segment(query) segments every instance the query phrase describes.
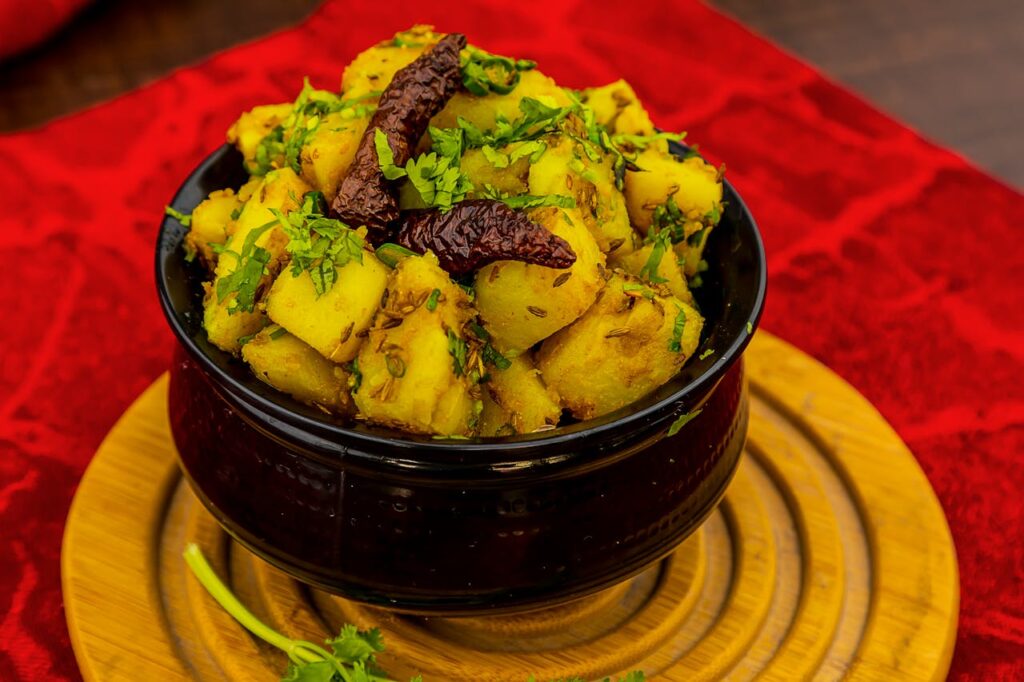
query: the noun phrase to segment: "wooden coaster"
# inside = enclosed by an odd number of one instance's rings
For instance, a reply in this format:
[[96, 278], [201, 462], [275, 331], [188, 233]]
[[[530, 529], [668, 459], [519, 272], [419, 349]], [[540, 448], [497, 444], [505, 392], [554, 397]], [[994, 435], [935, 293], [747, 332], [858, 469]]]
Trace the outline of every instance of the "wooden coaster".
[[589, 679], [640, 669], [658, 680], [772, 679], [941, 680], [947, 672], [954, 645], [959, 594], [955, 553], [945, 518], [930, 486], [910, 452], [869, 403], [829, 370], [785, 343], [761, 331], [746, 354], [752, 395], [750, 435], [743, 463], [717, 512], [674, 555], [630, 581], [573, 604], [522, 615], [452, 619], [403, 617], [308, 589], [235, 545], [191, 494], [177, 468], [166, 416], [166, 377], [159, 379], [131, 406], [102, 444], [80, 485], [67, 524], [62, 555], [64, 599], [72, 641], [85, 680], [277, 680], [287, 666], [284, 655], [250, 636], [208, 596], [188, 572], [180, 554], [187, 541], [198, 542], [219, 572], [258, 616], [287, 635], [317, 641], [336, 633], [342, 622], [382, 628], [388, 648], [380, 662], [397, 681], [422, 673], [427, 682], [549, 680], [577, 675]]

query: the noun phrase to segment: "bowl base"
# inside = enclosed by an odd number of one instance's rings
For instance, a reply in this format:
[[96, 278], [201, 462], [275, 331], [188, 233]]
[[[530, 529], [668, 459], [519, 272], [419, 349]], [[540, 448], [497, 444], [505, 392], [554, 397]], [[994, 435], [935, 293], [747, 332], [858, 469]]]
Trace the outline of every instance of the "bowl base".
[[166, 419], [166, 377], [157, 382], [126, 412], [99, 450], [80, 487], [69, 516], [62, 559], [65, 604], [72, 641], [85, 680], [277, 680], [286, 666], [285, 656], [250, 637], [189, 576], [180, 554], [186, 542], [197, 542], [244, 603], [268, 623], [288, 635], [316, 641], [335, 633], [343, 622], [382, 628], [388, 649], [379, 659], [394, 680], [422, 673], [425, 680], [524, 680], [531, 673], [541, 680], [577, 676], [590, 679], [641, 669], [655, 679], [778, 678], [945, 679], [955, 638], [958, 592], [955, 552], [944, 517], [923, 473], [899, 438], [866, 401], [831, 372], [787, 344], [761, 332], [745, 355], [752, 389], [750, 435], [744, 459], [719, 509], [672, 556], [633, 579], [591, 597], [539, 611], [503, 616], [436, 618], [406, 617], [318, 592], [295, 582], [234, 543], [193, 496], [177, 468]]

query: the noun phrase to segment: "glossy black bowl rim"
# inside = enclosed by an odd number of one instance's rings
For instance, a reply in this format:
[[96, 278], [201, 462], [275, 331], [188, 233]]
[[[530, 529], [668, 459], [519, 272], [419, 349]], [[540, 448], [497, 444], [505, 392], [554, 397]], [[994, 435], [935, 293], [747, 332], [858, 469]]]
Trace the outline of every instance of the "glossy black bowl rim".
[[[168, 273], [165, 264], [165, 235], [172, 226], [172, 218], [164, 217], [156, 241], [156, 285], [164, 315], [178, 342], [217, 385], [272, 419], [329, 440], [343, 448], [346, 457], [366, 458], [371, 465], [388, 463], [401, 469], [416, 469], [423, 465], [440, 464], [437, 455], [456, 451], [471, 461], [489, 460], [492, 465], [496, 451], [500, 451], [503, 468], [517, 468], [516, 464], [560, 463], [581, 451], [583, 443], [599, 443], [635, 429], [643, 431], [654, 422], [662, 423], [697, 407], [741, 356], [759, 323], [764, 307], [767, 285], [766, 257], [762, 238], [753, 217], [741, 197], [727, 180], [723, 180], [724, 198], [737, 209], [749, 227], [755, 259], [758, 267], [756, 289], [745, 329], [739, 331], [723, 353], [717, 355], [710, 367], [667, 396], [638, 408], [649, 396], [602, 417], [548, 431], [500, 438], [436, 439], [383, 428], [364, 430], [335, 423], [329, 416], [314, 417], [303, 414], [257, 393], [234, 378], [205, 353], [179, 321], [167, 287]], [[176, 193], [170, 205], [186, 213], [195, 206], [183, 206], [180, 201], [192, 182], [217, 163], [230, 147], [224, 144], [204, 159], [186, 179]], [[551, 457], [537, 456], [539, 451], [551, 453]], [[184, 258], [178, 243], [176, 252]]]

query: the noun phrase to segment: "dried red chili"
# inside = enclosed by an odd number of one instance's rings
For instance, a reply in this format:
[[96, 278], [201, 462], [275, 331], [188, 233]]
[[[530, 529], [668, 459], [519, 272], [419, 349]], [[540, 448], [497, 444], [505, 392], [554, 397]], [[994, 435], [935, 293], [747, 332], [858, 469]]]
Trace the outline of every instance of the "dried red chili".
[[395, 187], [382, 176], [374, 143], [375, 131], [379, 129], [386, 134], [397, 165], [404, 165], [410, 157], [413, 149], [427, 129], [430, 119], [439, 112], [461, 84], [460, 50], [466, 46], [465, 35], [454, 33], [445, 36], [430, 50], [397, 72], [382, 94], [375, 112], [361, 140], [352, 164], [332, 203], [332, 214], [353, 227], [365, 225], [372, 230], [381, 230], [400, 217]]
[[569, 243], [530, 220], [525, 214], [513, 210], [499, 200], [470, 200], [455, 204], [448, 212], [442, 213], [435, 209], [404, 212], [396, 243], [419, 253], [429, 250], [436, 255], [442, 268], [453, 274], [465, 274], [497, 260], [516, 260], [554, 268], [569, 268], [577, 258]]

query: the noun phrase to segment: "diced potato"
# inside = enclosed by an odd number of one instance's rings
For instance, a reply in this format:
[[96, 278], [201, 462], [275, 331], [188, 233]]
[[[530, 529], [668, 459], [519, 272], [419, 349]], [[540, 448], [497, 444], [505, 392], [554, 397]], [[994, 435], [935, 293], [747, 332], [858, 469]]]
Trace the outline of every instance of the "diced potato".
[[535, 195], [565, 195], [574, 198], [584, 223], [596, 241], [602, 252], [623, 255], [632, 251], [636, 245], [636, 235], [630, 224], [623, 196], [616, 188], [610, 158], [596, 162], [590, 160], [583, 151], [581, 145], [568, 136], [560, 135], [546, 138], [549, 144], [547, 150], [529, 169], [529, 193]]
[[479, 362], [462, 339], [462, 330], [472, 314], [468, 295], [451, 281], [431, 253], [421, 256], [409, 256], [400, 261], [389, 278], [387, 300], [355, 360], [362, 377], [359, 389], [352, 394], [360, 414], [370, 422], [417, 433], [443, 435], [469, 435], [475, 427], [480, 406], [477, 387], [471, 385], [468, 374]]
[[[604, 124], [612, 134], [651, 135], [656, 131], [648, 113], [640, 102], [632, 87], [624, 80], [620, 80], [604, 86], [588, 89], [583, 92], [583, 101], [594, 110], [598, 122]], [[659, 139], [653, 146], [663, 152], [668, 152], [667, 142]]]
[[563, 90], [550, 78], [536, 70], [521, 72], [519, 82], [511, 93], [503, 95], [493, 93], [481, 97], [459, 90], [433, 119], [431, 125], [440, 128], [457, 128], [457, 118], [462, 117], [482, 130], [493, 130], [497, 117], [501, 113], [508, 121], [514, 121], [522, 116], [519, 104], [521, 100], [528, 97], [540, 101], [548, 106], [557, 107], [567, 106], [572, 102]]
[[286, 269], [277, 277], [266, 299], [266, 311], [271, 320], [283, 327], [333, 362], [347, 362], [355, 356], [366, 330], [370, 327], [387, 283], [389, 270], [368, 250], [363, 253], [362, 262], [351, 261], [337, 270], [337, 278], [332, 287], [318, 297], [308, 270], [295, 277], [290, 269]]
[[480, 268], [475, 280], [476, 306], [485, 327], [491, 334], [496, 348], [507, 355], [517, 355], [574, 321], [589, 308], [604, 285], [603, 270], [605, 259], [584, 224], [578, 209], [562, 209], [548, 207], [530, 211], [530, 218], [569, 243], [576, 255], [576, 262], [569, 269], [556, 269], [515, 261], [499, 261]]
[[292, 103], [283, 103], [279, 104], [258, 106], [247, 112], [243, 113], [240, 117], [229, 129], [227, 135], [227, 141], [232, 144], [242, 153], [246, 166], [252, 170], [257, 147], [264, 137], [276, 126], [289, 116], [292, 111]]
[[492, 398], [509, 416], [509, 422], [516, 433], [531, 433], [545, 427], [556, 425], [560, 418], [562, 410], [556, 394], [545, 385], [529, 354], [523, 354], [511, 359], [511, 365], [506, 369], [492, 368], [486, 387]]
[[477, 429], [478, 435], [488, 437], [509, 436], [518, 433], [512, 423], [513, 415], [496, 402], [485, 389], [482, 393], [482, 409], [479, 417]]
[[699, 157], [694, 156], [682, 161], [671, 155], [649, 148], [638, 155], [636, 163], [643, 171], [627, 172], [625, 180], [625, 194], [629, 217], [634, 227], [644, 233], [650, 225], [654, 209], [672, 196], [680, 210], [688, 219], [699, 221], [721, 206], [723, 189], [719, 171]]
[[[672, 296], [657, 295], [647, 289], [652, 298], [644, 297], [645, 291], [625, 291], [624, 285], [640, 285], [639, 280], [617, 272], [608, 282], [594, 306], [576, 322], [545, 341], [539, 350], [537, 364], [546, 382], [558, 392], [564, 405], [579, 419], [588, 419], [606, 414], [638, 400], [673, 377], [699, 344], [703, 318], [695, 309]], [[673, 350], [673, 341], [678, 342], [679, 350]], [[677, 335], [676, 330], [679, 323], [683, 324]]]
[[[274, 221], [271, 208], [287, 213], [298, 207], [304, 193], [311, 189], [291, 169], [285, 168], [268, 173], [243, 207], [231, 236], [226, 243], [227, 251], [241, 255], [246, 238], [251, 231]], [[240, 349], [239, 338], [254, 334], [265, 325], [266, 317], [258, 310], [229, 312], [236, 294], [229, 294], [221, 301], [216, 294], [217, 285], [220, 280], [231, 275], [238, 267], [238, 258], [225, 253], [218, 258], [214, 280], [207, 292], [204, 302], [204, 325], [211, 343], [228, 352], [236, 352]], [[254, 244], [270, 252], [270, 259], [266, 266], [268, 272], [260, 286], [267, 287], [287, 259], [286, 246], [289, 238], [276, 226], [262, 233]]]
[[[525, 157], [518, 159], [505, 168], [497, 168], [491, 163], [480, 149], [470, 149], [464, 153], [461, 162], [461, 169], [469, 178], [476, 189], [483, 190], [487, 184], [500, 191], [510, 195], [526, 194], [529, 190], [528, 181], [530, 170], [529, 158]], [[518, 145], [509, 145], [499, 150], [503, 154], [510, 154]]]
[[[663, 253], [655, 273], [656, 277], [666, 280], [662, 283], [669, 289], [672, 294], [685, 303], [693, 305], [694, 300], [676, 253], [670, 249]], [[621, 258], [609, 258], [612, 264], [639, 278], [655, 248], [653, 244], [647, 244], [637, 251], [627, 254]]]
[[271, 386], [291, 395], [301, 402], [320, 406], [334, 413], [350, 413], [351, 404], [347, 389], [347, 375], [341, 367], [326, 360], [312, 348], [279, 327], [272, 326], [264, 329], [242, 347], [242, 357], [250, 366], [257, 377]]
[[299, 156], [302, 169], [302, 177], [306, 182], [329, 198], [334, 196], [341, 181], [353, 161], [357, 148], [369, 121], [369, 116], [353, 116], [350, 110], [328, 114], [321, 120], [317, 129], [306, 142]]
[[341, 83], [341, 90], [346, 100], [365, 96], [371, 93], [383, 91], [393, 78], [396, 72], [412, 62], [441, 38], [442, 34], [433, 33], [431, 26], [418, 25], [407, 31], [395, 35], [395, 39], [382, 42], [360, 53], [345, 69]]
[[241, 207], [241, 201], [231, 188], [213, 192], [192, 211], [190, 229], [185, 238], [187, 248], [198, 254], [204, 263], [212, 269], [217, 260], [210, 245], [222, 245], [227, 241], [229, 234], [229, 225], [233, 222], [232, 213]]

